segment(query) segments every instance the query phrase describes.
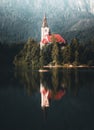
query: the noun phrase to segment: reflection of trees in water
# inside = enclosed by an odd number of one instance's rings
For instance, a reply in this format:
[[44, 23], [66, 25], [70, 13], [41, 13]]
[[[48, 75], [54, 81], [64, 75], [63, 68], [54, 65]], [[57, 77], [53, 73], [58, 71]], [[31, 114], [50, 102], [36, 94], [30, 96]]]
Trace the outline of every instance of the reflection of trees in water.
[[79, 70], [77, 69], [65, 69], [67, 70], [63, 70], [63, 78], [64, 76], [63, 81], [65, 85], [65, 86], [70, 94], [73, 94], [75, 97], [77, 95], [79, 87], [80, 87], [79, 74]]
[[79, 81], [78, 74], [78, 70], [76, 68], [75, 73], [75, 80], [74, 93], [75, 97], [76, 96], [78, 92], [79, 86]]
[[23, 71], [25, 70], [21, 71], [20, 69], [17, 69], [15, 72], [15, 76], [26, 89], [29, 95], [30, 95], [34, 92], [39, 91], [40, 85], [40, 83], [42, 83], [44, 87], [51, 90], [52, 92], [52, 94], [53, 98], [60, 89], [64, 89], [68, 91], [67, 92], [72, 94], [76, 96], [80, 87], [86, 87], [90, 86], [89, 90], [93, 85], [94, 87], [94, 71], [90, 70], [73, 69], [61, 69], [63, 70], [57, 69], [53, 69], [47, 72], [40, 73], [36, 71]]
[[58, 69], [54, 69], [50, 71], [45, 73], [40, 73], [40, 83], [42, 83], [43, 87], [45, 87], [47, 89], [51, 90], [51, 94], [53, 95], [50, 95], [54, 98], [56, 95], [58, 91], [63, 90], [64, 90], [64, 83], [62, 81], [62, 74]]
[[43, 86], [47, 88], [52, 90], [53, 92], [53, 97], [55, 96], [57, 92], [61, 89], [64, 89], [68, 91], [68, 92], [74, 94], [72, 95], [77, 95], [78, 90], [79, 86], [79, 82], [78, 71], [77, 69], [73, 70], [69, 69], [61, 69], [63, 70], [58, 69], [54, 69], [49, 72], [43, 73], [40, 74], [40, 79], [41, 79], [40, 81], [42, 82]]
[[19, 70], [15, 72], [15, 76], [25, 88], [28, 94], [29, 95], [30, 95], [34, 92], [39, 91], [40, 82], [39, 73], [38, 72], [28, 71], [23, 71], [25, 70], [21, 71], [21, 69], [19, 72]]
[[54, 98], [55, 96], [60, 89], [64, 89], [64, 84], [62, 78], [62, 73], [57, 69], [53, 69], [52, 72], [52, 78], [53, 90], [53, 94]]
[[69, 92], [74, 95], [76, 96], [77, 95], [80, 88], [83, 87], [88, 87], [88, 89], [89, 89], [93, 88], [94, 84], [94, 79], [93, 81], [94, 77], [94, 70], [93, 69], [89, 70], [91, 69], [80, 69], [74, 68], [76, 69], [66, 69], [62, 70], [63, 76], [62, 81], [63, 79], [63, 82], [68, 91]]
[[51, 71], [47, 72], [43, 73], [45, 72], [41, 73], [40, 74], [40, 83], [42, 83], [46, 88], [51, 89], [52, 89], [52, 85], [53, 87], [51, 80], [52, 74], [51, 76]]
[[71, 87], [71, 71], [68, 69], [63, 69], [62, 72], [62, 81], [64, 88], [68, 88], [67, 89]]
[[60, 85], [61, 80], [59, 79], [60, 77], [58, 71], [58, 69], [54, 69], [53, 71], [52, 69], [52, 82], [54, 91], [58, 91], [57, 90]]

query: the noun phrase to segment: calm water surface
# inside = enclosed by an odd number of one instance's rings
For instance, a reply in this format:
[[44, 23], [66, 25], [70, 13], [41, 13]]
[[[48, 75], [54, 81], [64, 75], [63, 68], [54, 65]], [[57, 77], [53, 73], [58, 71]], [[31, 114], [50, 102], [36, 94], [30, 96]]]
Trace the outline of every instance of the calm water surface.
[[6, 70], [2, 69], [1, 71], [0, 69], [0, 130], [94, 130], [94, 70], [92, 69], [66, 69], [58, 70], [56, 69], [52, 70], [47, 71], [49, 72], [40, 73], [37, 71], [33, 71], [27, 70], [27, 71], [19, 69], [13, 70], [12, 69]]

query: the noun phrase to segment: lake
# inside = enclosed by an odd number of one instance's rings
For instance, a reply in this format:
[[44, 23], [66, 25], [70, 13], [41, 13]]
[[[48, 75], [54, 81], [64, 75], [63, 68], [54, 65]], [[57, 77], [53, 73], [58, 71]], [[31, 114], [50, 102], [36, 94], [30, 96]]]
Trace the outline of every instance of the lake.
[[5, 69], [0, 70], [0, 130], [54, 130], [94, 130], [94, 69], [55, 69], [49, 70], [46, 72], [41, 72], [41, 73], [36, 70], [31, 71], [30, 69], [26, 70], [19, 68], [15, 69], [9, 69], [5, 70]]

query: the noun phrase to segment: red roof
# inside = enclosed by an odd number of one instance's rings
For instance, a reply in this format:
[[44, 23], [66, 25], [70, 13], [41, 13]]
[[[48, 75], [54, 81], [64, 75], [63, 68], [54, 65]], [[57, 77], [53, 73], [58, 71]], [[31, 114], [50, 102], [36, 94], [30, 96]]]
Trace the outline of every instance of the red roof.
[[[52, 91], [51, 91], [48, 89], [44, 87], [42, 87], [40, 91], [43, 95], [47, 95], [48, 92], [48, 94], [47, 98], [50, 99], [52, 98]], [[54, 99], [56, 100], [60, 100], [65, 94], [65, 90], [59, 90], [55, 95]]]
[[57, 43], [64, 43], [65, 44], [66, 43], [64, 39], [61, 35], [57, 34], [52, 34], [54, 35], [47, 35], [42, 41], [43, 45], [44, 44], [52, 43], [53, 36], [54, 37]]
[[64, 90], [60, 90], [60, 92], [59, 90], [55, 96], [55, 99], [58, 100], [59, 100], [65, 95], [65, 91]]

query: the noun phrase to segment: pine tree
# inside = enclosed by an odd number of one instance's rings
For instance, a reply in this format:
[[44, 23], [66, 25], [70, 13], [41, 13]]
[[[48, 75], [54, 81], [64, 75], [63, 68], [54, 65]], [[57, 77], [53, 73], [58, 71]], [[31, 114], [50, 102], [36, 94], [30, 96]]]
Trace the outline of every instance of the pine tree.
[[72, 63], [77, 61], [74, 60], [77, 60], [78, 51], [79, 47], [79, 44], [78, 39], [74, 38], [71, 43], [70, 46], [70, 51], [71, 57], [70, 62]]
[[56, 40], [53, 35], [52, 39], [53, 37], [53, 41], [52, 54], [52, 59], [53, 63], [55, 63], [56, 66], [59, 62], [59, 48], [57, 42], [56, 44]]
[[32, 59], [31, 63], [32, 61], [32, 68], [39, 68], [39, 63], [40, 53], [40, 49], [38, 44], [34, 44], [32, 48], [32, 54], [31, 55]]
[[75, 52], [75, 59], [74, 64], [77, 65], [78, 65], [79, 61], [79, 53], [77, 49]]
[[41, 50], [40, 51], [40, 67], [43, 67], [45, 62], [44, 53], [43, 49]]
[[33, 39], [29, 38], [27, 42], [24, 46], [24, 47], [16, 57], [15, 56], [14, 64], [19, 65], [19, 64], [22, 65], [29, 66], [33, 68], [38, 68], [39, 66], [39, 60], [40, 54], [40, 50], [39, 46]]
[[70, 50], [70, 45], [67, 45], [63, 50], [63, 63], [65, 64], [66, 63], [70, 63], [70, 57], [71, 59]]

